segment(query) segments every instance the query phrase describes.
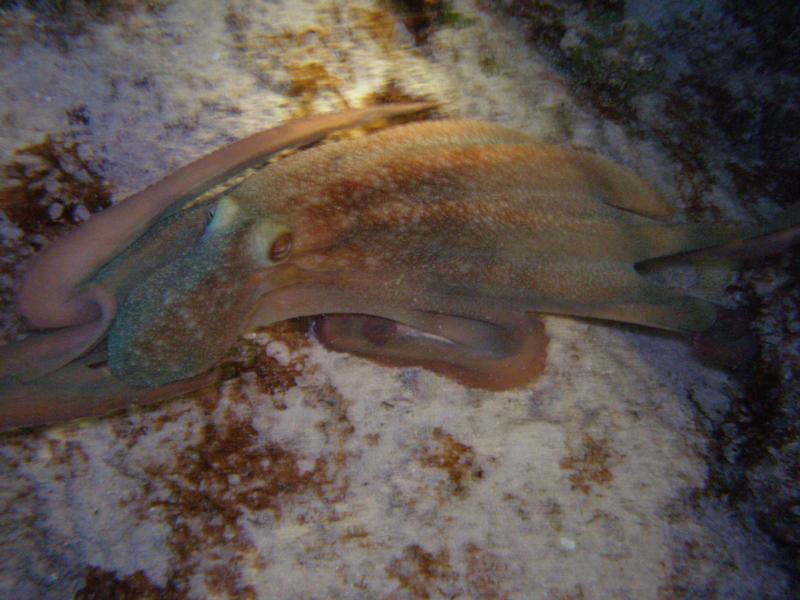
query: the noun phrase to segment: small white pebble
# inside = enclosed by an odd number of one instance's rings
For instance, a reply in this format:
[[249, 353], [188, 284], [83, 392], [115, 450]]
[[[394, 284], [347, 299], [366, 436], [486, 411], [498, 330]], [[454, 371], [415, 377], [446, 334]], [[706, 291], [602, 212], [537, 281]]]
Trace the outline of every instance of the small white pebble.
[[17, 240], [21, 239], [24, 234], [22, 230], [11, 223], [4, 220], [0, 220], [0, 239], [7, 240]]
[[48, 214], [50, 219], [54, 221], [58, 219], [63, 215], [64, 207], [60, 202], [54, 202], [48, 206]]
[[73, 209], [73, 219], [79, 222], [86, 221], [90, 218], [90, 214], [87, 208], [82, 204], [80, 204]]
[[569, 552], [575, 551], [577, 546], [575, 541], [573, 539], [563, 536], [559, 538], [559, 542], [562, 549], [566, 551], [571, 551]]

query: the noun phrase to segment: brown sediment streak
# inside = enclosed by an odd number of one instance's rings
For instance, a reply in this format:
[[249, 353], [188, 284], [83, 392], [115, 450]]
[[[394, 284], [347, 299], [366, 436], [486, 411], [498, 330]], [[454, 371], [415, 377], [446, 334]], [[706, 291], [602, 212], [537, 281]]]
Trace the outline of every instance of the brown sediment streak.
[[[179, 199], [197, 194], [215, 185], [237, 171], [254, 165], [281, 149], [314, 141], [337, 129], [355, 126], [370, 121], [433, 108], [436, 103], [410, 103], [360, 109], [296, 120], [254, 135], [217, 150], [179, 169], [165, 178], [92, 219], [81, 227], [57, 240], [36, 258], [18, 296], [20, 311], [35, 327], [51, 327], [71, 325], [96, 318], [96, 312], [91, 306], [93, 299], [76, 295], [76, 289], [86, 277], [144, 232], [154, 220], [179, 204]], [[61, 282], [57, 289], [53, 289], [53, 281]]]

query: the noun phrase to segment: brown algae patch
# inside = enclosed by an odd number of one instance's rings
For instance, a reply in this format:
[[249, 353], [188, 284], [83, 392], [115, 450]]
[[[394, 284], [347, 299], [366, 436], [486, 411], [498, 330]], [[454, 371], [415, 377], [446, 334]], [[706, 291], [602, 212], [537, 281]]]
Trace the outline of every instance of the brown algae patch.
[[342, 106], [348, 106], [347, 100], [340, 90], [342, 83], [338, 78], [330, 74], [321, 62], [309, 61], [298, 64], [288, 64], [284, 66], [290, 78], [290, 85], [287, 92], [289, 96], [299, 98], [304, 111], [310, 111], [314, 101], [323, 90], [333, 93], [338, 99]]
[[[223, 427], [210, 423], [203, 426], [197, 443], [187, 447], [178, 454], [174, 464], [154, 464], [145, 469], [148, 479], [145, 488], [145, 502], [147, 510], [157, 509], [170, 530], [166, 541], [176, 559], [168, 575], [170, 581], [183, 590], [198, 570], [202, 569], [207, 585], [229, 592], [239, 588], [238, 576], [244, 563], [252, 559], [253, 543], [240, 521], [247, 514], [270, 512], [274, 520], [281, 520], [289, 504], [304, 502], [304, 498], [316, 497], [327, 503], [330, 495], [338, 497], [335, 467], [327, 458], [320, 456], [311, 461], [286, 448], [260, 439], [258, 433], [247, 420], [237, 421], [230, 413]], [[213, 564], [200, 566], [210, 558]], [[303, 469], [300, 465], [310, 463], [310, 468]]]
[[395, 31], [396, 23], [395, 18], [392, 14], [385, 10], [372, 10], [361, 7], [350, 7], [350, 16], [358, 28], [362, 29], [374, 40], [380, 45], [382, 50], [387, 53], [391, 51], [395, 41], [396, 36]]
[[610, 468], [617, 454], [611, 449], [608, 440], [596, 440], [589, 435], [584, 435], [582, 448], [561, 461], [560, 466], [563, 470], [571, 471], [569, 478], [572, 490], [577, 490], [587, 495], [591, 492], [593, 485], [607, 486], [614, 479]]
[[87, 567], [83, 586], [74, 595], [74, 600], [105, 600], [111, 598], [118, 600], [159, 600], [163, 598], [183, 599], [189, 596], [184, 592], [180, 592], [173, 586], [161, 587], [151, 582], [143, 571], [139, 570], [130, 575], [123, 577], [119, 577], [116, 572], [104, 570], [98, 567]]
[[472, 596], [489, 600], [507, 598], [511, 596], [503, 591], [503, 583], [510, 581], [511, 571], [506, 563], [497, 555], [484, 549], [473, 543], [468, 543], [465, 548], [465, 578]]
[[[258, 391], [273, 396], [273, 406], [278, 410], [287, 408], [281, 398], [288, 391], [297, 386], [297, 379], [306, 370], [305, 351], [311, 347], [309, 319], [293, 319], [293, 320], [276, 323], [259, 330], [267, 333], [271, 341], [279, 342], [286, 346], [290, 357], [286, 364], [267, 353], [263, 344], [254, 339], [241, 339], [237, 345], [228, 352], [227, 359], [221, 364], [222, 380], [240, 380], [234, 384], [241, 389], [243, 375], [250, 373], [255, 374], [255, 384]], [[239, 389], [235, 395], [243, 400], [244, 396]]]
[[444, 585], [450, 586], [457, 581], [457, 576], [450, 564], [449, 554], [447, 550], [443, 549], [435, 553], [427, 551], [419, 545], [415, 544], [405, 547], [402, 557], [394, 559], [386, 568], [386, 572], [389, 577], [398, 580], [401, 587], [409, 592], [416, 598], [440, 597], [440, 588]]
[[419, 461], [424, 467], [439, 469], [446, 474], [453, 493], [457, 496], [465, 491], [465, 487], [472, 479], [481, 479], [483, 470], [477, 465], [475, 454], [472, 448], [456, 440], [452, 435], [437, 426], [432, 433], [433, 444], [424, 450], [423, 454], [419, 457]]
[[[172, 557], [166, 581], [183, 593], [201, 576], [208, 590], [226, 597], [254, 598], [252, 589], [244, 584], [241, 574], [251, 568], [262, 570], [266, 567], [248, 528], [256, 521], [259, 529], [278, 528], [281, 521], [326, 523], [338, 520], [334, 507], [347, 493], [349, 482], [346, 472], [346, 442], [353, 432], [340, 398], [328, 389], [308, 398], [309, 409], [321, 408], [327, 415], [317, 426], [324, 442], [318, 452], [307, 453], [286, 443], [271, 440], [269, 434], [257, 430], [252, 423], [252, 412], [220, 401], [216, 411], [221, 411], [221, 421], [202, 424], [190, 445], [143, 468], [146, 482], [138, 504], [145, 520], [158, 519], [168, 528], [166, 543]], [[232, 402], [254, 402], [239, 389], [240, 398], [232, 397]]]
[[13, 161], [3, 168], [3, 179], [11, 184], [0, 190], [0, 209], [4, 210], [9, 220], [26, 232], [45, 234], [54, 232], [59, 225], [78, 224], [87, 219], [90, 214], [111, 206], [111, 188], [102, 175], [102, 166], [84, 158], [78, 142], [68, 142], [56, 136], [46, 135], [43, 141], [17, 150]]

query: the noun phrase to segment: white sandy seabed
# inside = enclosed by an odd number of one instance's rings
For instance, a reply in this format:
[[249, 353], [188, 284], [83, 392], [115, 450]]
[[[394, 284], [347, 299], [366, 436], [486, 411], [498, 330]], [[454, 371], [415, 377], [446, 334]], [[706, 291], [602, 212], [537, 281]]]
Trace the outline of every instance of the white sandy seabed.
[[[469, 390], [424, 370], [382, 368], [355, 357], [327, 352], [314, 340], [294, 345], [272, 340], [268, 331], [250, 337], [277, 367], [300, 365], [295, 383], [264, 390], [252, 372], [223, 385], [220, 398], [178, 400], [150, 410], [60, 426], [0, 439], [0, 597], [64, 599], [85, 586], [115, 585], [170, 597], [420, 597], [553, 598], [786, 597], [786, 575], [774, 566], [773, 546], [714, 501], [703, 501], [708, 444], [696, 411], [723, 412], [734, 389], [726, 374], [699, 366], [682, 340], [624, 327], [551, 317], [545, 319], [551, 345], [545, 374], [528, 388], [502, 393]], [[137, 10], [89, 23], [73, 36], [45, 35], [39, 17], [24, 9], [6, 9], [1, 16], [15, 26], [0, 37], [0, 160], [10, 162], [14, 150], [39, 142], [45, 134], [68, 136], [91, 159], [100, 162], [118, 200], [217, 146], [300, 114], [304, 98], [292, 95], [292, 65], [320, 63], [334, 82], [320, 86], [307, 105], [317, 113], [357, 105], [392, 82], [407, 94], [443, 101], [443, 115], [493, 121], [526, 131], [548, 142], [587, 145], [630, 166], [672, 198], [676, 167], [647, 140], [638, 139], [578, 108], [560, 77], [526, 44], [514, 24], [457, 1], [453, 8], [470, 19], [465, 26], [438, 28], [422, 48], [385, 9], [372, 3], [213, 1], [172, 1], [156, 12]], [[22, 232], [5, 222], [3, 247], [16, 251], [27, 243]], [[82, 106], [90, 122], [69, 124], [66, 113]]]

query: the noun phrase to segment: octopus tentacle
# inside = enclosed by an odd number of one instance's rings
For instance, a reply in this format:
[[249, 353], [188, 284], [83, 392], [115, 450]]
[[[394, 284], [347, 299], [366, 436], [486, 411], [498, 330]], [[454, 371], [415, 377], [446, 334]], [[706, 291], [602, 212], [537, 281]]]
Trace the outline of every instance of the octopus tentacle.
[[131, 405], [145, 405], [211, 386], [219, 380], [219, 369], [213, 369], [193, 377], [157, 388], [146, 388], [130, 386], [112, 375], [104, 364], [104, 352], [95, 352], [90, 355], [72, 363], [41, 378], [21, 384], [4, 385], [0, 382], [0, 433], [22, 427], [30, 427], [66, 421], [78, 418], [102, 416]]
[[[330, 350], [352, 353], [386, 366], [406, 367], [419, 366], [455, 380], [470, 387], [499, 391], [511, 389], [532, 381], [544, 370], [548, 340], [543, 324], [533, 316], [524, 315], [508, 326], [447, 315], [436, 315], [428, 313], [424, 320], [425, 330], [413, 330], [388, 319], [368, 315], [334, 314], [321, 317], [316, 328], [317, 338]], [[470, 339], [469, 344], [458, 343], [457, 339]]]

